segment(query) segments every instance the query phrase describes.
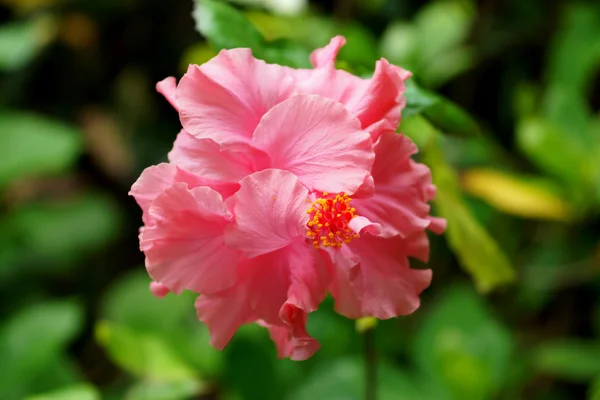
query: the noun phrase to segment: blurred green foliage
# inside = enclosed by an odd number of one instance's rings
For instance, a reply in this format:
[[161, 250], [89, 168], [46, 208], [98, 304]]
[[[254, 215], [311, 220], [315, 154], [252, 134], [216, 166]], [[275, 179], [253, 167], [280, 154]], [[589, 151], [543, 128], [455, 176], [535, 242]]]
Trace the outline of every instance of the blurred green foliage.
[[[434, 0], [430, 1], [185, 0], [168, 2], [157, 0], [0, 0], [0, 358], [0, 399], [35, 400], [362, 399], [365, 383], [361, 332], [375, 325], [379, 400], [600, 399], [600, 96], [600, 5], [592, 0], [579, 2]], [[137, 241], [140, 212], [126, 192], [143, 167], [163, 161], [179, 127], [177, 116], [154, 91], [153, 84], [168, 75], [180, 76], [190, 63], [204, 63], [223, 48], [250, 47], [257, 58], [298, 68], [309, 68], [308, 54], [338, 33], [348, 38], [337, 66], [367, 77], [380, 56], [413, 72], [406, 89], [407, 104], [400, 129], [420, 146], [419, 160], [430, 165], [438, 191], [433, 212], [449, 220], [445, 237], [432, 237], [433, 286], [423, 294], [421, 309], [412, 316], [386, 321], [350, 321], [334, 313], [330, 299], [308, 319], [308, 330], [323, 346], [313, 358], [304, 362], [279, 360], [264, 328], [245, 325], [223, 352], [210, 347], [208, 330], [195, 319], [192, 294], [152, 298]]]

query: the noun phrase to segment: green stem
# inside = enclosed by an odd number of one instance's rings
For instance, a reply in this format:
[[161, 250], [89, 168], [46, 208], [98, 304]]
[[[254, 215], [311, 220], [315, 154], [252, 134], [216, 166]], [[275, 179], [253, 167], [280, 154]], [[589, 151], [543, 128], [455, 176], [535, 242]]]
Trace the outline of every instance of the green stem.
[[364, 341], [365, 375], [365, 400], [376, 400], [377, 396], [377, 369], [376, 360], [375, 337], [375, 327], [368, 329], [363, 333]]

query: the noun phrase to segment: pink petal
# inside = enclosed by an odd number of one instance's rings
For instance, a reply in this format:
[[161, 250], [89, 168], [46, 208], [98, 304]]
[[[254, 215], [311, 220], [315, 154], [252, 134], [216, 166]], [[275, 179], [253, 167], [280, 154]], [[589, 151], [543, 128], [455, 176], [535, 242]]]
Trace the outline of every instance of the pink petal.
[[157, 197], [150, 208], [149, 213], [155, 223], [151, 226], [146, 226], [141, 233], [140, 246], [146, 257], [146, 268], [153, 279], [162, 283], [175, 293], [179, 293], [185, 289], [201, 293], [213, 293], [231, 286], [235, 281], [235, 271], [240, 253], [226, 247], [223, 235], [225, 228], [231, 221], [232, 217], [226, 208], [221, 195], [208, 187], [199, 187], [191, 189], [184, 183], [176, 183]]
[[217, 143], [210, 139], [199, 139], [182, 130], [175, 141], [173, 150], [169, 154], [169, 161], [203, 177], [217, 181], [238, 183], [243, 177], [266, 168], [271, 163], [267, 154], [244, 143], [234, 144], [225, 149], [221, 149]]
[[372, 174], [375, 184], [375, 194], [371, 197], [353, 198], [353, 205], [357, 210], [358, 214], [367, 218], [371, 221], [381, 225], [383, 238], [398, 235], [407, 237], [416, 232], [424, 230], [431, 224], [429, 215], [430, 207], [427, 202], [431, 200], [436, 191], [432, 183], [429, 169], [425, 165], [417, 164], [409, 157], [417, 151], [416, 146], [405, 136], [389, 132], [383, 134], [375, 146], [376, 159], [373, 167]]
[[447, 226], [447, 222], [445, 219], [436, 217], [430, 217], [432, 216], [428, 217], [428, 218], [430, 222], [428, 229], [437, 234], [441, 234], [445, 231]]
[[336, 36], [332, 38], [329, 44], [323, 48], [318, 49], [314, 50], [310, 56], [311, 63], [315, 68], [319, 68], [324, 66], [330, 63], [334, 62], [340, 50], [346, 43], [346, 39], [342, 36]]
[[218, 294], [210, 295], [203, 294], [199, 296], [195, 302], [195, 306], [199, 320], [206, 324], [210, 333], [210, 344], [217, 349], [221, 350], [226, 346], [240, 326], [252, 322], [256, 319], [253, 315], [248, 300], [248, 293], [242, 288], [235, 286]]
[[305, 212], [310, 205], [308, 198], [308, 190], [298, 182], [298, 178], [291, 172], [273, 169], [268, 169], [251, 175], [242, 180], [240, 189], [232, 198], [235, 221], [227, 230], [226, 239], [228, 246], [243, 250], [248, 257], [253, 257], [283, 248], [299, 237], [304, 237], [308, 216]]
[[262, 324], [269, 329], [270, 336], [277, 348], [279, 358], [289, 358], [292, 360], [299, 361], [308, 359], [321, 347], [316, 340], [309, 336], [306, 330], [306, 326], [307, 314], [299, 309], [290, 309], [290, 314], [289, 325], [285, 326]]
[[360, 130], [360, 124], [340, 103], [320, 96], [310, 95], [298, 95], [279, 104], [266, 113], [256, 130], [252, 141], [252, 145], [267, 152], [271, 158], [271, 167], [290, 171], [296, 175], [301, 182], [311, 190], [354, 193], [364, 181], [371, 168], [373, 160], [372, 142], [368, 133]]
[[384, 239], [367, 234], [347, 245], [347, 249], [334, 253], [336, 267], [336, 271], [330, 290], [336, 301], [335, 308], [337, 312], [350, 318], [359, 318], [365, 316], [371, 316], [381, 319], [387, 319], [409, 314], [415, 311], [420, 305], [419, 294], [430, 285], [431, 277], [431, 270], [420, 270], [410, 269], [407, 257], [404, 252], [405, 246], [402, 239], [398, 237]]
[[220, 293], [200, 296], [196, 304], [199, 317], [208, 326], [211, 333], [211, 343], [218, 348], [225, 346], [240, 325], [257, 320], [262, 325], [268, 327], [282, 357], [300, 358], [309, 356], [319, 347], [315, 340], [308, 336], [305, 327], [307, 313], [316, 309], [325, 296], [326, 290], [331, 278], [331, 269], [321, 258], [318, 251], [301, 239], [297, 239], [291, 244], [283, 249], [240, 262], [237, 273], [238, 279], [234, 286]]
[[293, 89], [293, 80], [283, 67], [266, 63], [253, 57], [250, 49], [235, 49], [233, 50], [223, 50], [214, 58], [201, 66], [191, 65], [177, 87], [177, 103], [183, 128], [192, 135], [201, 139], [211, 139], [222, 145], [228, 145], [232, 143], [249, 143], [253, 133], [261, 118], [269, 109], [290, 96]]
[[303, 93], [315, 93], [336, 100], [344, 104], [351, 113], [359, 118], [362, 129], [369, 131], [375, 141], [384, 130], [396, 130], [400, 122], [401, 112], [406, 102], [404, 96], [405, 86], [403, 81], [411, 75], [406, 71], [392, 65], [384, 58], [377, 62], [374, 74], [371, 79], [362, 79], [342, 70], [336, 70], [331, 63], [316, 70], [308, 80], [299, 83], [299, 91]]
[[182, 169], [172, 164], [163, 163], [146, 168], [138, 179], [133, 185], [129, 194], [135, 198], [138, 204], [143, 209], [143, 219], [145, 224], [152, 224], [148, 211], [153, 201], [168, 188], [178, 182], [183, 182], [187, 184], [190, 189], [196, 187], [203, 186], [207, 186], [219, 192], [225, 198], [231, 196], [240, 186], [236, 183], [230, 183], [217, 181], [199, 176]]
[[151, 292], [154, 296], [158, 298], [162, 298], [166, 296], [171, 291], [164, 284], [157, 282], [152, 282], [150, 283], [149, 288]]
[[156, 88], [157, 92], [161, 93], [174, 108], [178, 111], [178, 108], [176, 104], [176, 89], [177, 83], [175, 77], [168, 77], [163, 80], [157, 83]]

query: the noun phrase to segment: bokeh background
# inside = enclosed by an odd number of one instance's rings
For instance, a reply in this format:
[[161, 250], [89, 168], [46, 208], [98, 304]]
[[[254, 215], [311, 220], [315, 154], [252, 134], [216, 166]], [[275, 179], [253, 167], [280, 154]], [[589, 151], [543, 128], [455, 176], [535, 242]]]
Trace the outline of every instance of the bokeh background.
[[186, 399], [267, 400], [362, 399], [364, 389], [363, 336], [354, 322], [334, 314], [330, 300], [309, 317], [309, 332], [321, 342], [322, 349], [308, 362], [279, 360], [264, 328], [246, 325], [222, 353], [209, 347], [207, 330], [195, 319], [192, 294], [153, 299], [136, 241], [142, 213], [126, 192], [144, 167], [163, 161], [179, 129], [177, 114], [153, 88], [165, 76], [181, 76], [189, 63], [203, 63], [224, 47], [252, 47], [256, 55], [273, 62], [306, 67], [309, 50], [326, 44], [334, 34], [344, 34], [349, 42], [340, 55], [339, 67], [363, 76], [370, 74], [381, 55], [415, 73], [407, 90], [408, 105], [403, 114], [402, 130], [421, 146], [420, 160], [430, 165], [440, 192], [433, 211], [449, 220], [448, 233], [432, 239], [433, 284], [422, 296], [422, 307], [412, 316], [379, 322], [375, 331], [380, 400], [600, 400], [600, 5], [598, 1], [494, 0], [250, 0], [228, 3], [205, 0], [197, 13], [212, 23], [194, 24], [194, 0], [0, 0], [0, 400], [182, 400]]

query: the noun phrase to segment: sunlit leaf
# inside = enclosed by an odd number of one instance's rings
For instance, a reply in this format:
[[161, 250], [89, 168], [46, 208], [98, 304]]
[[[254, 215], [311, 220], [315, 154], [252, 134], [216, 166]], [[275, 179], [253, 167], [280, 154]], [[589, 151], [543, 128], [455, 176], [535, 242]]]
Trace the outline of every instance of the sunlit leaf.
[[216, 50], [237, 48], [242, 47], [251, 48], [257, 57], [262, 56], [262, 50], [265, 45], [265, 40], [261, 34], [244, 15], [233, 7], [220, 1], [214, 0], [195, 0], [195, 7], [193, 15], [196, 22], [196, 29], [205, 37], [206, 37]]
[[46, 45], [54, 38], [56, 31], [55, 21], [47, 16], [33, 18], [27, 21], [14, 21], [0, 26], [0, 70], [16, 70], [24, 67], [33, 60]]
[[194, 380], [189, 381], [173, 382], [139, 382], [129, 389], [125, 398], [127, 400], [187, 400], [191, 398], [197, 398], [205, 389], [203, 384]]
[[47, 373], [48, 368], [52, 367], [57, 359], [69, 343], [79, 331], [83, 322], [83, 311], [80, 305], [71, 301], [55, 301], [46, 302], [21, 310], [14, 315], [0, 327], [0, 356], [3, 361], [0, 376], [0, 393], [8, 393], [14, 385], [20, 386], [20, 382], [27, 382], [29, 378], [43, 372]]
[[39, 115], [22, 112], [10, 111], [0, 112], [0, 124], [2, 131], [0, 138], [0, 187], [13, 180], [25, 177], [53, 174], [64, 171], [71, 166], [82, 151], [81, 135], [78, 130], [64, 123], [47, 118]]
[[517, 127], [517, 143], [521, 151], [542, 170], [560, 178], [565, 182], [572, 184], [580, 184], [586, 180], [592, 171], [586, 167], [586, 154], [574, 142], [570, 140], [569, 135], [559, 129], [548, 122], [534, 117], [521, 120]]
[[196, 375], [195, 371], [179, 358], [174, 353], [167, 342], [155, 336], [138, 332], [117, 324], [106, 321], [101, 321], [96, 324], [96, 339], [107, 351], [113, 361], [122, 368], [135, 376], [159, 382], [173, 382], [193, 380]]
[[389, 24], [387, 28], [384, 32], [380, 42], [381, 51], [383, 56], [391, 62], [401, 66], [406, 69], [412, 70], [416, 67], [417, 61], [416, 57], [418, 52], [417, 33], [416, 29], [413, 24], [397, 22]]
[[467, 286], [454, 286], [445, 293], [425, 318], [415, 337], [413, 349], [413, 357], [420, 370], [426, 375], [428, 383], [445, 387], [457, 399], [483, 400], [493, 398], [507, 377], [512, 348], [512, 341], [506, 329], [498, 324], [486, 308], [483, 299]]
[[85, 384], [78, 384], [70, 387], [60, 389], [44, 394], [29, 397], [25, 400], [100, 400], [100, 394], [93, 386]]
[[532, 362], [534, 367], [538, 372], [555, 376], [559, 378], [580, 382], [585, 382], [590, 380], [600, 374], [600, 344], [592, 341], [588, 342], [574, 339], [566, 339], [543, 343], [536, 347], [532, 352]]
[[449, 51], [464, 40], [469, 32], [470, 27], [474, 14], [474, 9], [465, 1], [440, 0], [427, 3], [416, 16], [415, 23], [420, 41], [419, 46], [419, 50], [422, 63], [435, 62], [435, 59], [442, 53]]
[[224, 352], [214, 349], [210, 344], [208, 329], [198, 321], [193, 304], [195, 297], [193, 293], [185, 292], [178, 296], [172, 294], [160, 299], [153, 297], [149, 290], [150, 279], [144, 267], [140, 265], [137, 271], [124, 276], [115, 283], [105, 294], [102, 305], [102, 318], [126, 326], [138, 332], [153, 335], [169, 342], [171, 348], [190, 365], [196, 368], [206, 376], [218, 376], [224, 368]]
[[462, 174], [462, 186], [467, 193], [482, 199], [499, 210], [511, 214], [532, 219], [545, 219], [563, 221], [569, 221], [573, 216], [573, 211], [568, 203], [559, 196], [556, 189], [551, 187], [549, 182], [538, 179], [520, 177], [515, 175], [510, 175], [494, 169], [470, 169]]

